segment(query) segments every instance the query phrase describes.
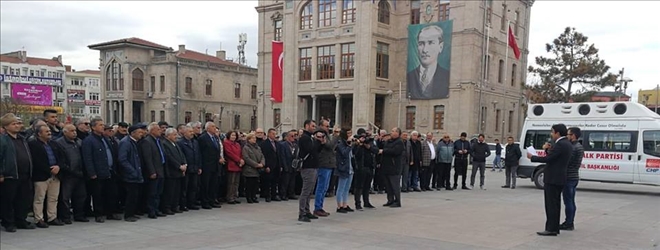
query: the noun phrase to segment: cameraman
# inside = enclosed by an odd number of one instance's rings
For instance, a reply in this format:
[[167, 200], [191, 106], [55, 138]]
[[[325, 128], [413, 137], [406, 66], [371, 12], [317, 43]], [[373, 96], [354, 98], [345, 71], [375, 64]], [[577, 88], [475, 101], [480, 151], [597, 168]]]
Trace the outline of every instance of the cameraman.
[[364, 129], [358, 129], [358, 134], [354, 138], [356, 169], [355, 176], [355, 188], [354, 192], [355, 200], [355, 206], [357, 210], [362, 210], [361, 200], [364, 200], [364, 207], [369, 208], [376, 208], [370, 203], [369, 196], [371, 183], [374, 175], [375, 161], [375, 157], [378, 153], [378, 148], [373, 145], [374, 139], [369, 137], [365, 132]]

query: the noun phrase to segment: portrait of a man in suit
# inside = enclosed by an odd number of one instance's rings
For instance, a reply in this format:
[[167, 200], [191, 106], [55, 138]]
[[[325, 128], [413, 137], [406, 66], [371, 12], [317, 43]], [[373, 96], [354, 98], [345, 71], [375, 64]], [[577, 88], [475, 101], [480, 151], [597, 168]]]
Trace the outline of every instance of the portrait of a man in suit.
[[[407, 80], [408, 92], [411, 99], [437, 99], [448, 98], [449, 92], [449, 70], [438, 64], [438, 57], [443, 53], [445, 42], [443, 38], [444, 32], [440, 26], [436, 25], [429, 25], [419, 30], [417, 34], [416, 39], [417, 47], [416, 54], [419, 66], [407, 72]], [[409, 53], [414, 52], [409, 50]]]

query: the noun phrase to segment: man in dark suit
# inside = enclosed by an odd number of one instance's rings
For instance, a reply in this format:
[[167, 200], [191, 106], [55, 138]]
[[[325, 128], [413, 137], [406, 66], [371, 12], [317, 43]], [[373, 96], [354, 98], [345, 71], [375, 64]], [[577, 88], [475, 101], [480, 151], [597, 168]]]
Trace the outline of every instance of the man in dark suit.
[[433, 99], [448, 98], [449, 92], [449, 71], [438, 64], [437, 60], [443, 49], [443, 30], [439, 27], [435, 25], [430, 25], [420, 30], [417, 36], [417, 54], [420, 64], [417, 68], [407, 73], [407, 81], [408, 91], [411, 99]]
[[283, 135], [283, 140], [278, 143], [277, 154], [282, 165], [282, 171], [280, 175], [279, 195], [282, 200], [286, 201], [290, 199], [297, 199], [294, 191], [296, 178], [296, 170], [292, 166], [293, 157], [293, 153], [297, 143], [295, 137], [297, 130], [291, 130]]
[[193, 137], [195, 136], [193, 128], [189, 126], [185, 126], [183, 129], [183, 135], [177, 142], [183, 153], [186, 158], [187, 166], [185, 180], [181, 187], [182, 195], [180, 205], [186, 209], [199, 210], [199, 208], [196, 204], [199, 185], [199, 178], [201, 174], [201, 154], [198, 141]]
[[218, 190], [219, 173], [221, 165], [226, 162], [222, 156], [220, 140], [217, 135], [217, 128], [213, 122], [207, 122], [205, 125], [205, 132], [200, 135], [198, 139], [200, 150], [202, 154], [201, 192], [202, 208], [204, 209], [219, 208], [222, 206], [215, 201]]
[[165, 137], [161, 142], [165, 155], [166, 162], [165, 167], [166, 181], [164, 189], [162, 210], [166, 213], [179, 213], [183, 212], [179, 208], [181, 196], [181, 187], [187, 166], [186, 159], [180, 148], [176, 143], [176, 139], [178, 135], [178, 131], [173, 128], [167, 128], [165, 132]]
[[159, 211], [160, 197], [163, 191], [165, 174], [164, 172], [165, 156], [160, 143], [161, 131], [160, 126], [156, 123], [151, 123], [147, 126], [148, 134], [145, 138], [139, 141], [138, 146], [140, 153], [142, 156], [142, 169], [145, 182], [144, 198], [146, 210], [149, 218], [155, 219], [158, 217], [163, 217], [167, 215]]
[[549, 144], [543, 145], [547, 152], [545, 157], [535, 156], [528, 152], [527, 156], [533, 162], [538, 162], [545, 163], [544, 174], [544, 192], [545, 202], [546, 220], [545, 231], [536, 233], [543, 236], [555, 236], [559, 234], [561, 202], [560, 200], [562, 191], [566, 183], [567, 177], [567, 168], [572, 156], [573, 146], [570, 141], [566, 138], [567, 134], [567, 127], [563, 124], [556, 124], [552, 126], [551, 135], [555, 143], [550, 148]]
[[91, 179], [89, 192], [92, 193], [94, 212], [97, 223], [104, 223], [106, 218], [110, 220], [120, 220], [119, 217], [113, 214], [116, 210], [117, 188], [114, 178], [116, 178], [115, 166], [116, 162], [112, 149], [111, 144], [104, 136], [104, 130], [105, 128], [103, 119], [91, 119], [90, 125], [93, 132], [82, 141], [82, 154], [83, 162], [87, 175]]
[[[36, 226], [42, 228], [47, 228], [51, 225], [61, 226], [65, 224], [61, 220], [57, 218], [57, 205], [60, 188], [60, 177], [59, 179], [60, 166], [65, 166], [64, 160], [65, 156], [59, 147], [51, 138], [52, 130], [46, 126], [40, 125], [36, 127], [36, 140], [28, 142], [33, 165], [32, 180], [34, 183], [34, 201], [33, 209]], [[46, 202], [47, 218], [44, 218], [44, 202]]]
[[401, 130], [395, 127], [391, 131], [390, 138], [384, 145], [383, 149], [379, 149], [379, 154], [382, 154], [382, 160], [381, 164], [382, 172], [385, 177], [387, 197], [387, 203], [383, 206], [394, 208], [401, 207], [400, 187], [402, 167], [402, 157], [404, 150], [403, 142], [399, 137]]
[[265, 198], [266, 202], [275, 201], [282, 201], [278, 196], [277, 189], [280, 172], [281, 164], [278, 157], [277, 152], [276, 131], [274, 128], [270, 128], [267, 133], [267, 137], [260, 145], [265, 161], [265, 172], [260, 175], [262, 184], [261, 187], [262, 188], [261, 193]]

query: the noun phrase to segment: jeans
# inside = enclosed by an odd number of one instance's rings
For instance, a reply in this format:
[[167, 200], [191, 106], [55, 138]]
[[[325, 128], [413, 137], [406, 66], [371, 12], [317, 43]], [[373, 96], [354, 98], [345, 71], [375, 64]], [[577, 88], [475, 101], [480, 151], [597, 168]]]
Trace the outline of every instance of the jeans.
[[402, 163], [403, 168], [402, 181], [401, 186], [402, 184], [402, 190], [403, 190], [407, 191], [409, 187], [409, 166], [410, 168], [409, 163], [410, 162], [404, 161]]
[[337, 203], [346, 203], [348, 202], [348, 198], [349, 192], [353, 177], [353, 174], [350, 174], [349, 177], [344, 178], [340, 177], [338, 179], [337, 189], [336, 193], [336, 197]]
[[419, 170], [415, 170], [410, 170], [409, 173], [408, 187], [411, 188], [419, 188]]
[[577, 208], [575, 202], [576, 188], [580, 180], [576, 179], [568, 179], [563, 189], [562, 194], [565, 207], [565, 211], [566, 217], [564, 224], [569, 225], [574, 225], [574, 219]]
[[496, 168], [497, 169], [501, 170], [502, 168], [501, 159], [501, 155], [495, 155], [495, 157], [493, 161], [493, 172]]
[[302, 186], [301, 193], [299, 197], [299, 215], [304, 215], [310, 212], [309, 204], [312, 194], [313, 189], [317, 178], [317, 168], [305, 168], [300, 170], [302, 181]]
[[471, 179], [471, 186], [474, 186], [477, 170], [479, 170], [480, 176], [480, 186], [482, 187], [484, 186], [485, 178], [485, 162], [473, 162], [472, 166]]
[[329, 168], [319, 168], [317, 171], [317, 181], [314, 202], [315, 211], [323, 210], [324, 198], [327, 191], [331, 176], [333, 170]]

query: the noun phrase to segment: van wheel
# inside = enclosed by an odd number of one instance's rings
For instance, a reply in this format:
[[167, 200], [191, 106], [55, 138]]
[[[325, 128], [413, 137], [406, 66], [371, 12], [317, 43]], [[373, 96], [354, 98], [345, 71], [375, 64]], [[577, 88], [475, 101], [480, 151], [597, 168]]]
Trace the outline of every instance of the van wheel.
[[543, 189], [544, 187], [544, 168], [539, 168], [541, 169], [537, 170], [533, 177], [533, 179], [535, 186], [539, 189]]

